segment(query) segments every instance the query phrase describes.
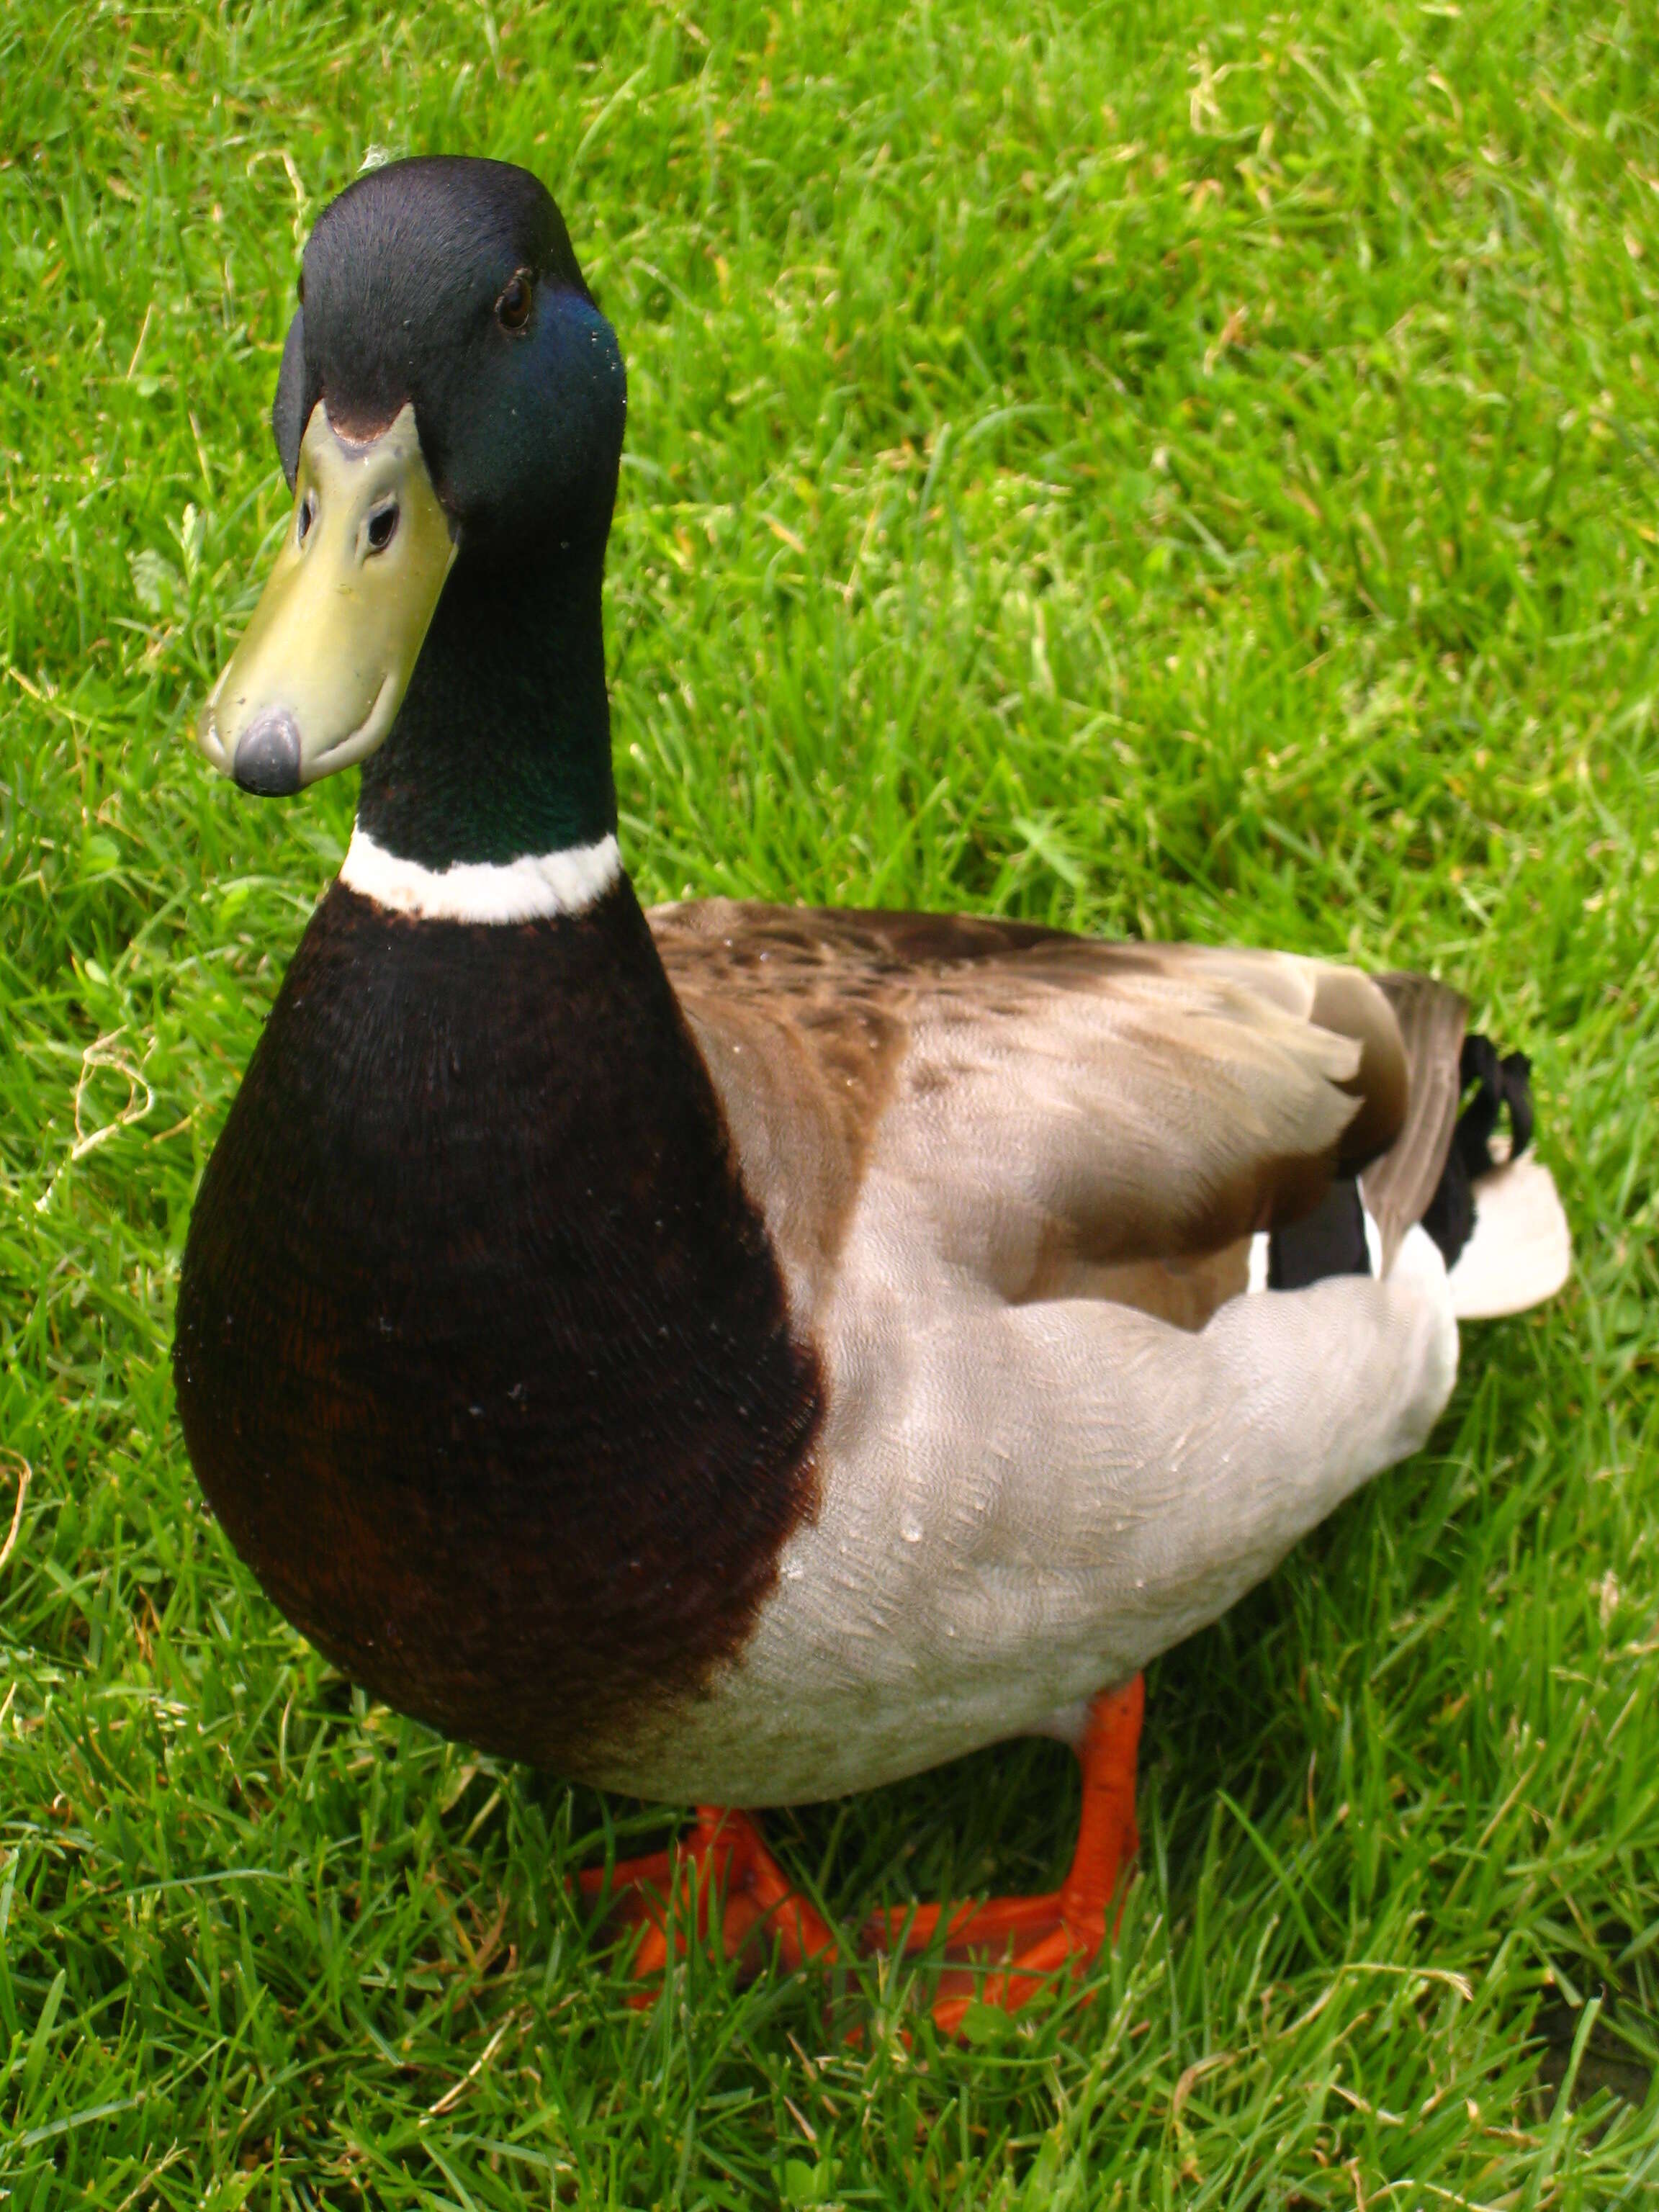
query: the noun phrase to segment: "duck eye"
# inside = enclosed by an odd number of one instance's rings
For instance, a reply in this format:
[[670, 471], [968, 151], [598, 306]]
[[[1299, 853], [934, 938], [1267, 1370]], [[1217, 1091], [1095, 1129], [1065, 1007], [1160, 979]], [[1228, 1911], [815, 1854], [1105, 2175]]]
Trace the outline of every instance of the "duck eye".
[[514, 333], [522, 331], [527, 323], [532, 302], [532, 273], [526, 270], [520, 270], [510, 278], [495, 303], [495, 318], [503, 329]]
[[303, 545], [313, 524], [317, 510], [317, 501], [314, 493], [307, 492], [301, 503], [296, 521], [296, 541], [300, 545]]
[[395, 501], [381, 507], [370, 515], [366, 527], [370, 554], [377, 554], [384, 550], [394, 534], [398, 519], [398, 507]]

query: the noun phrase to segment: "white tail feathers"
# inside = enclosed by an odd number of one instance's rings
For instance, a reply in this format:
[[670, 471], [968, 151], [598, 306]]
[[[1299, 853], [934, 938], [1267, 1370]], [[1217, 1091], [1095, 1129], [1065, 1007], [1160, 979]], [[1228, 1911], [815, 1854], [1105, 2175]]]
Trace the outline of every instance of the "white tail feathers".
[[1474, 1228], [1449, 1272], [1449, 1282], [1454, 1311], [1460, 1321], [1493, 1318], [1518, 1313], [1547, 1301], [1564, 1285], [1571, 1269], [1571, 1247], [1568, 1224], [1550, 1171], [1529, 1152], [1478, 1180], [1474, 1185]]

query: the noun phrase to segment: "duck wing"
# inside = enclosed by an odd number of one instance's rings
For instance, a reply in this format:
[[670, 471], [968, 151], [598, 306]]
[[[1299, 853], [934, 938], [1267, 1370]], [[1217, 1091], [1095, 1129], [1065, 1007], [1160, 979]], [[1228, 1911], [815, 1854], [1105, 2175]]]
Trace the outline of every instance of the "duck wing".
[[[1034, 926], [964, 916], [803, 910], [713, 900], [653, 910], [650, 921], [668, 972], [720, 1092], [744, 1176], [807, 1311], [822, 1303], [872, 1175], [881, 1182], [897, 1233], [1012, 1303], [1076, 1294], [1121, 1297], [1195, 1327], [1243, 1278], [1244, 1239], [1307, 1214], [1332, 1182], [1385, 1156], [1407, 1127], [1418, 1087], [1388, 993], [1353, 970], [1274, 951], [1100, 943]], [[1452, 1106], [1462, 1003], [1443, 993], [1456, 1019], [1449, 1029]], [[1419, 1130], [1413, 1157], [1434, 1146]]]

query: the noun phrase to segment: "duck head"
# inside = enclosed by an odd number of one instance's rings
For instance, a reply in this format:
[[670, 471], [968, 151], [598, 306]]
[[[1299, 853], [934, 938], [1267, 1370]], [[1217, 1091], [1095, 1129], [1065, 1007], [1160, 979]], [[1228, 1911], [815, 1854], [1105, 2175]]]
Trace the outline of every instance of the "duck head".
[[615, 497], [626, 406], [624, 369], [615, 335], [588, 292], [556, 203], [528, 172], [491, 161], [431, 157], [392, 164], [360, 177], [321, 216], [305, 249], [300, 296], [284, 348], [271, 423], [294, 508], [262, 599], [201, 713], [198, 738], [211, 763], [248, 792], [283, 796], [355, 763], [366, 766], [359, 820], [393, 849], [428, 866], [507, 860], [601, 836], [615, 827], [600, 607], [604, 550]]

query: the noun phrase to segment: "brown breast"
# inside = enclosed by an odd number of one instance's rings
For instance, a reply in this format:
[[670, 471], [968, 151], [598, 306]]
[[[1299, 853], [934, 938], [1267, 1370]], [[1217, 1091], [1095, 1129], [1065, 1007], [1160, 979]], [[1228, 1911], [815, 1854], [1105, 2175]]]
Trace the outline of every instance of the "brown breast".
[[647, 1734], [744, 1643], [790, 1530], [816, 1507], [813, 1442], [823, 1409], [816, 1356], [794, 1336], [762, 1220], [743, 1191], [718, 1103], [626, 883], [585, 916], [501, 928], [400, 920], [337, 885], [319, 908], [295, 958], [204, 1178], [190, 1229], [178, 1306], [175, 1373], [185, 1437], [198, 1478], [234, 1542], [280, 1607], [338, 1664], [392, 1705], [482, 1746], [583, 1774], [614, 1745]]

